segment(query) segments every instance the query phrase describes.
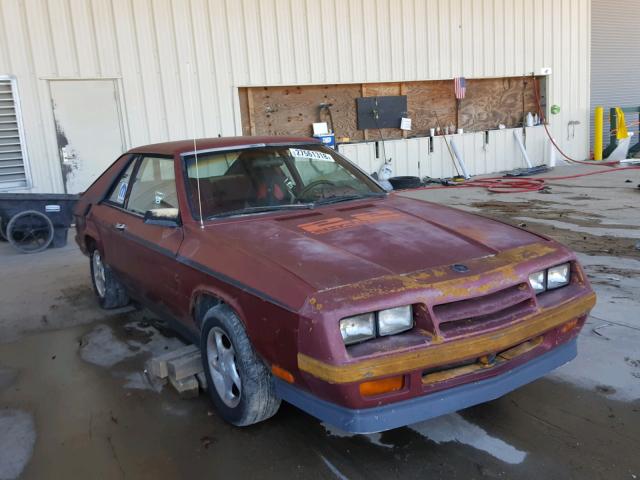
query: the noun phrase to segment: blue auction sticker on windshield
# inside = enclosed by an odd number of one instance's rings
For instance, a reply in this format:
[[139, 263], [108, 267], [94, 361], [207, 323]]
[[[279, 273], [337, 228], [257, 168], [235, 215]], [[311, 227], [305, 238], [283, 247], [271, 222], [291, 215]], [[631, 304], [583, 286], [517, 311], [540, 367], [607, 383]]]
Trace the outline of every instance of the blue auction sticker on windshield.
[[124, 201], [128, 185], [128, 183], [123, 181], [120, 185], [117, 198], [117, 202], [119, 203], [123, 203]]
[[324, 152], [309, 150], [294, 148], [290, 148], [290, 154], [295, 157], [307, 158], [316, 160], [327, 161], [333, 162], [334, 161], [331, 155]]

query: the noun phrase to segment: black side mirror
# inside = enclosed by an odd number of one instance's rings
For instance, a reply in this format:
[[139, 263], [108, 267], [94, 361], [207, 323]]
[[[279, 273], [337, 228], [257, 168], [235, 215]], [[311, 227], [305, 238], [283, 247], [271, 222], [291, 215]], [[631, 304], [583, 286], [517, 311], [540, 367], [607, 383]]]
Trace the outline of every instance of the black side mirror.
[[144, 223], [152, 225], [155, 225], [167, 227], [177, 227], [180, 225], [179, 212], [178, 208], [159, 208], [157, 209], [147, 210], [144, 216]]

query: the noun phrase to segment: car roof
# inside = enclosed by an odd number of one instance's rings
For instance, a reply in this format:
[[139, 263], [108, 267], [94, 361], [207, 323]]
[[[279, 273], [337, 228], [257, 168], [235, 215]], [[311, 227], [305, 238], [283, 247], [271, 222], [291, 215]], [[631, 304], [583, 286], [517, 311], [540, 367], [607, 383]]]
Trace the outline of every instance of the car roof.
[[237, 136], [235, 137], [228, 137], [206, 138], [195, 139], [196, 148], [194, 148], [194, 139], [175, 141], [146, 145], [133, 148], [127, 153], [144, 153], [148, 154], [173, 155], [189, 152], [221, 148], [221, 149], [266, 144], [309, 143], [321, 143], [318, 139], [310, 137], [270, 136]]

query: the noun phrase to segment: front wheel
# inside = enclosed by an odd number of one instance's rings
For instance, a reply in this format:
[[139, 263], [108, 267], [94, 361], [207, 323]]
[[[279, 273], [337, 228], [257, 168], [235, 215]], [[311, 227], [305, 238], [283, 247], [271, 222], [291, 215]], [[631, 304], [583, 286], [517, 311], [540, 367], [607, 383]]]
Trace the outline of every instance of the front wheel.
[[226, 305], [219, 305], [210, 309], [204, 317], [201, 339], [201, 355], [210, 397], [218, 412], [225, 421], [237, 426], [248, 426], [270, 418], [279, 410], [280, 400], [275, 393], [275, 388], [270, 371], [256, 354], [238, 317]]
[[115, 277], [109, 266], [104, 263], [102, 256], [98, 248], [95, 248], [91, 253], [91, 274], [94, 291], [98, 299], [100, 306], [105, 309], [111, 309], [126, 306], [130, 301], [128, 296], [124, 287]]

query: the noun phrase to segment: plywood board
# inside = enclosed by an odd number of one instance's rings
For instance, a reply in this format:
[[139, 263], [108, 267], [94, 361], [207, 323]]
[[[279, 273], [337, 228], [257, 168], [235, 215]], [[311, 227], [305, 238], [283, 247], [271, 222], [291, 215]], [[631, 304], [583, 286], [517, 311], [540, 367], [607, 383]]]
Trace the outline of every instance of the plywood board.
[[[390, 139], [395, 139], [428, 135], [431, 128], [450, 126], [463, 128], [467, 132], [497, 129], [500, 124], [510, 128], [522, 125], [523, 113], [537, 111], [531, 76], [488, 79], [467, 79], [467, 95], [460, 103], [459, 118], [461, 124], [457, 126], [456, 105], [452, 80], [355, 84], [261, 87], [239, 88], [243, 133], [247, 135], [293, 135], [308, 136], [312, 134], [312, 123], [320, 121], [331, 122], [326, 110], [319, 107], [323, 103], [330, 104], [337, 141], [354, 142], [369, 140]], [[412, 121], [412, 131], [405, 133], [398, 128], [358, 130], [356, 118], [356, 99], [360, 97], [384, 96], [407, 95], [408, 114]]]
[[[253, 110], [250, 114], [256, 135], [293, 135], [308, 136], [312, 135], [312, 123], [322, 121], [331, 122], [326, 109], [321, 111], [321, 103], [331, 104], [331, 111], [334, 123], [334, 128], [337, 138], [347, 137], [352, 141], [364, 141], [364, 132], [357, 130], [355, 99], [360, 96], [361, 88], [359, 84], [351, 85], [330, 85], [308, 86], [278, 87], [255, 87], [249, 88], [253, 105]], [[246, 133], [247, 125], [243, 117], [243, 132]]]
[[410, 118], [412, 118], [412, 128], [411, 135], [420, 136], [429, 135], [430, 128], [437, 128], [438, 123], [444, 131], [444, 127], [456, 123], [456, 116], [455, 114], [456, 102], [453, 90], [453, 81], [449, 80], [443, 80], [441, 81], [407, 82], [405, 88], [408, 99], [408, 106]]
[[460, 127], [467, 131], [475, 131], [496, 129], [500, 123], [508, 127], [515, 127], [521, 125], [526, 112], [537, 112], [534, 90], [531, 77], [514, 77], [512, 78], [467, 80], [467, 97], [460, 102]]

